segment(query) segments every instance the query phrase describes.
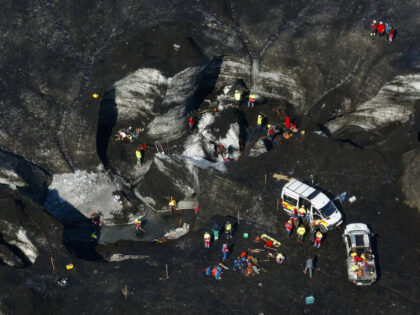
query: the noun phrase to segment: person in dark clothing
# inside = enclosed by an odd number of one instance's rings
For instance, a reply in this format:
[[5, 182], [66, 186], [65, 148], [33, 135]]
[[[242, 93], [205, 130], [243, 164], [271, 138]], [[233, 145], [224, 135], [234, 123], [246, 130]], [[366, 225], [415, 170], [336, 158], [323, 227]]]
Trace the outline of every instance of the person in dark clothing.
[[309, 272], [309, 277], [312, 278], [313, 268], [313, 259], [309, 257], [306, 262], [306, 264], [305, 268], [303, 272], [306, 276], [307, 272]]

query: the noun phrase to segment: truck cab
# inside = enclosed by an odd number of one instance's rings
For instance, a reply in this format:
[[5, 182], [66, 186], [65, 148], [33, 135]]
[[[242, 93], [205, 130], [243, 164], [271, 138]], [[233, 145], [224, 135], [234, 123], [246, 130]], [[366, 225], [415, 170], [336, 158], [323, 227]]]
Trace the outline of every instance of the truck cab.
[[310, 216], [311, 221], [317, 220], [323, 224], [319, 225], [322, 232], [335, 229], [342, 224], [342, 216], [332, 201], [323, 193], [319, 190], [295, 179], [291, 179], [282, 189], [282, 204], [284, 211], [290, 215], [298, 210], [301, 205], [303, 205]]

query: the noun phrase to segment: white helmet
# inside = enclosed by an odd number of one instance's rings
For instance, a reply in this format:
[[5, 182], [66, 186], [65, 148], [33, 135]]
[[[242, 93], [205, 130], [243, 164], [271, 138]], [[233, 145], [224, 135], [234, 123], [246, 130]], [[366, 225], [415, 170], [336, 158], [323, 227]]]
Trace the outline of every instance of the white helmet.
[[375, 20], [373, 20], [373, 23], [377, 23], [377, 21]]
[[379, 24], [383, 24], [383, 22], [381, 20]]

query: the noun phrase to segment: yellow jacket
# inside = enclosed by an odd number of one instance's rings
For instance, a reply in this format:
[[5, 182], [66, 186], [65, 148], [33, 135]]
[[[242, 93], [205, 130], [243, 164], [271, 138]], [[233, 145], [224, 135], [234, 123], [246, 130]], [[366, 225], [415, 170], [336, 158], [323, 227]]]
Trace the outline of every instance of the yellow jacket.
[[302, 235], [303, 235], [307, 232], [306, 231], [305, 227], [302, 226], [297, 229], [297, 234]]

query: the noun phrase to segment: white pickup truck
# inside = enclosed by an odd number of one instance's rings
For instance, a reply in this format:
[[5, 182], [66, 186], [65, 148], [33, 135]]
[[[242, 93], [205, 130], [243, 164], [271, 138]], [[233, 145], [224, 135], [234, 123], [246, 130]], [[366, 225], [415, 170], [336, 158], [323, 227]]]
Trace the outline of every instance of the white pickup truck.
[[372, 234], [366, 224], [360, 223], [348, 224], [344, 230], [343, 239], [346, 247], [347, 265], [347, 269], [349, 280], [355, 284], [360, 286], [365, 285], [370, 285], [376, 281], [377, 277], [375, 262], [375, 258], [371, 248], [371, 238]]

